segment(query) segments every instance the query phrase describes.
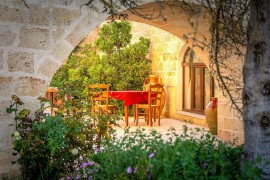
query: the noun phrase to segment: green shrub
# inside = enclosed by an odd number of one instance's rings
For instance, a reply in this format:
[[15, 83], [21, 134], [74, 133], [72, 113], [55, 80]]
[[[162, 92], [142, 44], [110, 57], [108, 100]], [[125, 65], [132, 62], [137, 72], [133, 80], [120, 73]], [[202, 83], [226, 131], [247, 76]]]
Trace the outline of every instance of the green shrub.
[[[169, 129], [167, 141], [157, 131], [151, 131], [151, 133], [146, 133], [144, 129], [139, 129], [134, 132], [129, 132], [129, 128], [126, 128], [124, 136], [119, 139], [111, 127], [120, 119], [116, 116], [99, 115], [78, 120], [71, 115], [61, 114], [57, 114], [54, 116], [44, 113], [44, 108], [43, 103], [33, 119], [29, 117], [30, 111], [25, 108], [19, 112], [17, 107], [24, 104], [18, 97], [13, 96], [11, 105], [7, 110], [8, 113], [15, 113], [15, 119], [16, 131], [11, 135], [15, 138], [13, 143], [14, 155], [19, 154], [17, 162], [21, 165], [21, 170], [23, 179], [132, 179], [238, 179], [260, 179], [261, 170], [257, 168], [256, 163], [260, 163], [259, 158], [257, 162], [248, 162], [241, 165], [240, 163], [242, 151], [242, 146], [236, 146], [219, 140], [207, 132], [198, 129], [190, 131], [185, 126], [183, 133], [179, 135], [174, 129]], [[92, 122], [94, 118], [98, 121], [97, 125], [93, 127]]]
[[15, 138], [13, 143], [14, 155], [18, 155], [17, 161], [21, 166], [21, 172], [23, 179], [59, 179], [64, 174], [68, 174], [74, 172], [78, 167], [78, 163], [85, 160], [89, 154], [94, 153], [94, 150], [102, 144], [103, 139], [107, 137], [112, 124], [116, 124], [117, 116], [113, 117], [105, 115], [97, 116], [98, 122], [98, 126], [93, 126], [92, 122], [94, 117], [85, 117], [78, 120], [76, 114], [72, 114], [67, 115], [66, 112], [56, 113], [55, 117], [43, 112], [45, 108], [44, 103], [48, 101], [40, 97], [41, 103], [41, 107], [35, 114], [34, 118], [30, 118], [30, 110], [24, 109], [18, 113], [18, 107], [24, 103], [16, 96], [13, 96], [11, 105], [7, 109], [7, 113], [15, 113], [15, 121], [16, 131], [11, 135]]
[[[89, 155], [89, 161], [81, 164], [79, 171], [73, 175], [73, 179], [80, 177], [80, 179], [158, 179], [162, 180], [169, 179], [171, 180], [186, 179], [259, 179], [259, 172], [254, 165], [249, 165], [244, 167], [242, 172], [240, 166], [240, 161], [242, 150], [242, 146], [233, 146], [230, 144], [222, 142], [204, 131], [200, 132], [199, 130], [189, 132], [185, 126], [185, 130], [182, 135], [178, 136], [172, 128], [169, 133], [170, 137], [168, 141], [163, 140], [161, 135], [154, 131], [149, 134], [145, 133], [143, 129], [139, 129], [131, 134], [127, 128], [123, 137], [119, 139], [114, 134], [109, 144], [97, 153]], [[203, 134], [198, 138], [198, 133]]]

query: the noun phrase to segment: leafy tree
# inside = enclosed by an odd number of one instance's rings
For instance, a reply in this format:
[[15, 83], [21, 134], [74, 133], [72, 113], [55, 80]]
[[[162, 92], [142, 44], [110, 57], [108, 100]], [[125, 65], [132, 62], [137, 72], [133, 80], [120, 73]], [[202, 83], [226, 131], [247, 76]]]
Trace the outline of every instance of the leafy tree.
[[[99, 80], [101, 82], [106, 81], [111, 84], [111, 89], [122, 90], [132, 89], [135, 90], [141, 90], [143, 81], [150, 73], [151, 65], [151, 61], [146, 58], [150, 44], [150, 40], [141, 37], [138, 42], [134, 44], [130, 44], [132, 36], [130, 23], [126, 21], [122, 21], [118, 22], [115, 21], [105, 25], [101, 28], [98, 39], [95, 42], [96, 47], [104, 53], [101, 57], [99, 65], [107, 68], [99, 69], [92, 67], [90, 72], [94, 74], [102, 74], [106, 76]], [[102, 78], [102, 76], [99, 77]]]
[[53, 78], [50, 85], [58, 87], [62, 96], [68, 92], [73, 96], [76, 96], [77, 99], [81, 99], [88, 100], [88, 88], [89, 84], [100, 83], [111, 84], [110, 90], [142, 90], [142, 86], [145, 78], [148, 77], [151, 71], [151, 61], [146, 58], [149, 51], [150, 42], [148, 39], [141, 37], [136, 43], [132, 44], [131, 43], [132, 36], [130, 23], [126, 21], [121, 21], [117, 22], [116, 21], [103, 25], [100, 30], [99, 35], [94, 44], [95, 45], [88, 44], [82, 47], [76, 48], [67, 61], [56, 73]]

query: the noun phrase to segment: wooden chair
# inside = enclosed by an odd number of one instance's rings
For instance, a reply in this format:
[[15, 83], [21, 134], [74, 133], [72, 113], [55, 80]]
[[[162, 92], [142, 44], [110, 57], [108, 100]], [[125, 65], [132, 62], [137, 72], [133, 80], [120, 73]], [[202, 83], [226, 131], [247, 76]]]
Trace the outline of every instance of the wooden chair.
[[148, 95], [148, 104], [135, 104], [135, 122], [136, 126], [138, 125], [138, 121], [141, 115], [142, 117], [143, 115], [148, 125], [150, 122], [150, 126], [152, 126], [152, 118], [154, 118], [154, 122], [157, 117], [158, 121], [158, 125], [160, 126], [161, 105], [162, 94], [163, 88], [163, 84], [149, 84]]
[[94, 85], [89, 85], [89, 94], [91, 101], [91, 109], [92, 113], [103, 114], [101, 113], [111, 114], [115, 114], [116, 112], [116, 105], [110, 105], [109, 102], [109, 85], [101, 84], [92, 84]]

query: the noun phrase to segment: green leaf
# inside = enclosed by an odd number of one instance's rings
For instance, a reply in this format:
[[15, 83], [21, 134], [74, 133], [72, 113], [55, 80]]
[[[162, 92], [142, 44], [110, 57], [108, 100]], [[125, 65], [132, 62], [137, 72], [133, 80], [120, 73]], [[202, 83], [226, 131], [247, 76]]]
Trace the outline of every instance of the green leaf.
[[6, 112], [10, 114], [13, 112], [19, 111], [17, 109], [13, 108], [13, 106], [11, 104], [9, 108], [6, 108]]
[[23, 109], [22, 112], [21, 110], [18, 116], [19, 118], [23, 118], [27, 116], [25, 115], [28, 115], [30, 112], [31, 111], [27, 109]]

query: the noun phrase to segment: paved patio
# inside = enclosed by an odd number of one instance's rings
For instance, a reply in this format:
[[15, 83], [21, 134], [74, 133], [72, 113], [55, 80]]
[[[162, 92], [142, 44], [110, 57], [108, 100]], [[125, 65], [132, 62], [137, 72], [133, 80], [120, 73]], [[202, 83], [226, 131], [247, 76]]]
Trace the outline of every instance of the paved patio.
[[[161, 126], [159, 126], [158, 127], [157, 122], [152, 124], [154, 125], [151, 127], [145, 123], [144, 119], [139, 119], [139, 122], [137, 127], [134, 122], [134, 117], [129, 117], [129, 131], [132, 132], [136, 131], [139, 128], [144, 128], [147, 133], [153, 130], [156, 130], [157, 132], [162, 134], [162, 138], [167, 141], [169, 137], [168, 133], [171, 128], [174, 128], [176, 133], [179, 134], [183, 133], [183, 127], [186, 126], [191, 130], [196, 130], [194, 129], [198, 128], [205, 131], [209, 131], [209, 129], [208, 128], [184, 122], [183, 121], [169, 118], [161, 117]], [[123, 136], [125, 128], [126, 128], [124, 120], [123, 121], [119, 121], [118, 124], [121, 126], [119, 127], [114, 126], [113, 128], [117, 131], [116, 132], [117, 136], [119, 137]], [[196, 136], [200, 137], [200, 133], [196, 133]]]

